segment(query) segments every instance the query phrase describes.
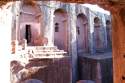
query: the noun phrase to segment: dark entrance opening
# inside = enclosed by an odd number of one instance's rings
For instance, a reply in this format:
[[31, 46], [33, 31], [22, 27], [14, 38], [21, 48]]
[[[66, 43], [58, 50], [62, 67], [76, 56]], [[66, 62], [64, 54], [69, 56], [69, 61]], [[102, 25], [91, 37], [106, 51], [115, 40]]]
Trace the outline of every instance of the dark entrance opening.
[[30, 43], [31, 41], [31, 35], [32, 37], [31, 30], [31, 25], [26, 25], [25, 32], [25, 38], [27, 41], [27, 43]]

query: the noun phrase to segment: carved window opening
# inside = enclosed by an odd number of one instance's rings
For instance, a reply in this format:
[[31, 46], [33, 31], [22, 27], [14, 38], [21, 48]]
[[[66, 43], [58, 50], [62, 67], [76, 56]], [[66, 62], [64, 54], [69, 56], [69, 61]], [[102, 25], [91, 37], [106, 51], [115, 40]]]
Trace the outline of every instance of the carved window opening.
[[110, 20], [107, 20], [106, 23], [106, 25], [110, 25], [111, 24]]
[[55, 23], [55, 32], [59, 32], [59, 23]]
[[80, 35], [80, 27], [77, 26], [77, 34]]
[[31, 30], [31, 25], [26, 25], [25, 28], [25, 38], [27, 41], [27, 43], [30, 43], [31, 41], [31, 35], [32, 37]]
[[97, 17], [95, 17], [94, 20], [94, 27], [96, 28], [100, 28], [101, 24], [101, 22], [99, 18]]
[[106, 26], [107, 30], [111, 29], [111, 21], [110, 20], [106, 20], [106, 24], [107, 28]]
[[111, 28], [111, 24], [110, 20], [106, 20], [106, 29], [108, 34]]

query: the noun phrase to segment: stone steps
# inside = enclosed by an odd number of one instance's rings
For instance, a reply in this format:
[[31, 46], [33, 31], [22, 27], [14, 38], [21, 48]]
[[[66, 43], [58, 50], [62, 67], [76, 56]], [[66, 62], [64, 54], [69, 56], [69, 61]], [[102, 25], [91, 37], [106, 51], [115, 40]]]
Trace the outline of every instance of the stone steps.
[[54, 57], [60, 58], [59, 57], [67, 56], [67, 52], [63, 51], [65, 50], [60, 50], [55, 46], [51, 47], [53, 46], [27, 46], [26, 48], [21, 50], [22, 49], [18, 49], [17, 55], [18, 54], [20, 56], [22, 56], [22, 58], [28, 58], [26, 59], [30, 58], [28, 59], [37, 58], [53, 58], [51, 57], [55, 58]]

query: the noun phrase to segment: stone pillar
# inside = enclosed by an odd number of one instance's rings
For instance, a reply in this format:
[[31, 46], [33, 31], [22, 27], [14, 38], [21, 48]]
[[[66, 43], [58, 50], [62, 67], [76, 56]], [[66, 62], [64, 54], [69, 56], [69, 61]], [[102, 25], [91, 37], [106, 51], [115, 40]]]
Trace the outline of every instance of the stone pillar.
[[[12, 23], [11, 36], [11, 40], [15, 40], [16, 38], [16, 34], [15, 36], [16, 30], [16, 20], [15, 7], [15, 1], [12, 5], [12, 13], [13, 11], [12, 19]], [[13, 42], [12, 41], [12, 43], [13, 43]]]
[[25, 50], [27, 46], [27, 40], [25, 39], [23, 39], [22, 49]]
[[11, 39], [12, 41], [11, 40], [12, 48], [11, 46], [13, 53], [16, 53], [18, 49], [18, 45], [19, 35], [19, 22], [20, 8], [21, 2], [20, 1], [16, 1], [14, 2], [13, 2], [12, 6], [12, 10], [10, 11], [14, 12], [12, 14], [12, 20], [11, 33]]
[[20, 33], [19, 29], [20, 31], [19, 22], [20, 10], [21, 5], [21, 1], [16, 1], [15, 4], [15, 9], [14, 7], [16, 18], [15, 16], [16, 23], [16, 27], [15, 36], [16, 36], [15, 40], [19, 40], [20, 38], [20, 34], [18, 33]]
[[54, 19], [53, 21], [54, 17], [54, 10], [55, 9], [51, 8], [54, 4], [55, 3], [48, 2], [44, 3], [49, 6], [44, 6], [44, 8], [42, 9], [45, 9], [41, 11], [44, 11], [44, 20], [45, 22], [44, 27], [45, 25], [44, 32], [44, 38], [45, 36], [48, 40], [48, 46], [53, 46], [54, 44], [54, 36], [53, 38], [54, 34], [54, 31], [53, 33], [54, 29]]
[[94, 48], [94, 37], [93, 39], [94, 35], [93, 37], [94, 33], [94, 22], [93, 17], [94, 17], [92, 13], [90, 13], [92, 12], [88, 10], [88, 20], [89, 32], [89, 43], [90, 53], [93, 54], [96, 52]]
[[113, 49], [112, 47], [113, 53], [113, 71], [114, 79], [114, 83], [125, 83], [125, 6], [122, 7], [124, 8], [119, 8], [123, 6], [122, 5], [120, 6], [112, 7], [111, 11], [112, 10], [111, 14], [112, 12], [112, 39], [113, 39], [112, 43]]
[[103, 35], [104, 39], [103, 37], [104, 42], [103, 40], [104, 49], [108, 48], [107, 47], [107, 35], [106, 26], [106, 22], [105, 15], [103, 13], [102, 17], [101, 21], [102, 19], [102, 25], [103, 31], [102, 29], [103, 33]]
[[11, 40], [11, 48], [12, 54], [13, 54], [17, 53], [18, 49], [18, 41], [17, 40], [13, 40], [12, 42]]
[[74, 3], [70, 3], [69, 8], [69, 14], [68, 12], [69, 16], [69, 22], [68, 20], [69, 25], [68, 32], [71, 32], [68, 34], [70, 35], [69, 38], [70, 47], [69, 45], [70, 48], [69, 55], [71, 55], [72, 59], [72, 83], [76, 83], [76, 81], [78, 77], [78, 71], [77, 68], [78, 68], [77, 64], [78, 66], [77, 61], [78, 57], [77, 56], [77, 45], [76, 32], [76, 14], [75, 7], [76, 9], [75, 4], [76, 3], [72, 4]]

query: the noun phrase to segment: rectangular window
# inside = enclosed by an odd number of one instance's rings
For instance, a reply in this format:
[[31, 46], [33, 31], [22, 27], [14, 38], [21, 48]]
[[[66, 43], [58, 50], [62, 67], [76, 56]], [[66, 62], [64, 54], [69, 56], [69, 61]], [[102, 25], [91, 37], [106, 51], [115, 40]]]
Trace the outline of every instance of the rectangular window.
[[55, 32], [59, 32], [59, 27], [55, 27]]
[[81, 28], [77, 27], [77, 34], [80, 35], [80, 29]]
[[59, 23], [55, 23], [55, 32], [59, 32]]

